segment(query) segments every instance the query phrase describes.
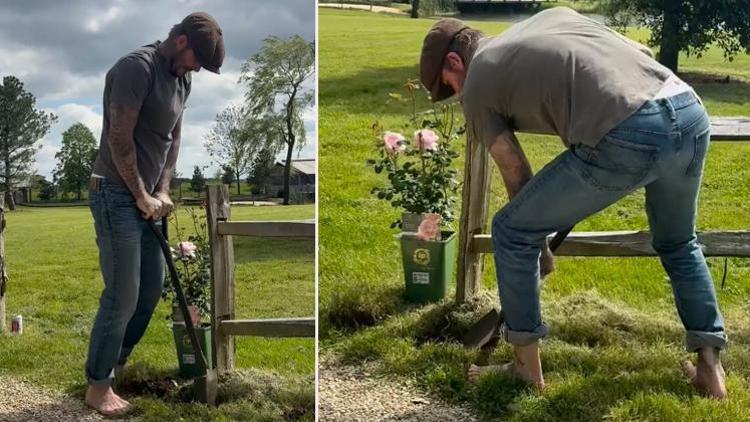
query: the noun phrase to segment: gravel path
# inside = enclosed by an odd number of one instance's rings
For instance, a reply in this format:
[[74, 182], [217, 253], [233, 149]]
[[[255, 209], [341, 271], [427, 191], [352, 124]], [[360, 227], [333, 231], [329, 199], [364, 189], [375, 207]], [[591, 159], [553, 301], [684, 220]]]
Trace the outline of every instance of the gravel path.
[[349, 9], [355, 9], [386, 13], [401, 14], [405, 14], [405, 12], [397, 8], [383, 6], [379, 6], [373, 5], [372, 8], [368, 5], [364, 4], [330, 3], [318, 3], [318, 7], [338, 8]]
[[[56, 422], [79, 421], [94, 421], [105, 420], [100, 416], [87, 408], [82, 401], [62, 394], [46, 390], [26, 381], [4, 375], [0, 379], [0, 421], [7, 422], [51, 421]], [[110, 421], [115, 419], [106, 419]]]
[[374, 375], [375, 369], [372, 365], [352, 366], [343, 366], [338, 364], [331, 358], [321, 356], [319, 371], [319, 421], [443, 421], [447, 422], [458, 421], [477, 421], [478, 419], [465, 408], [448, 404], [429, 396], [410, 383]]

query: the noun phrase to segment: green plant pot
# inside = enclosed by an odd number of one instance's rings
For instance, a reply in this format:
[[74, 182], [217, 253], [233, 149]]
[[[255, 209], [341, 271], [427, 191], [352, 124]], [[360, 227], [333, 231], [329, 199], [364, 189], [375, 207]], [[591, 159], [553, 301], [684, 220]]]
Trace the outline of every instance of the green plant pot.
[[418, 303], [425, 303], [439, 301], [446, 296], [447, 288], [452, 277], [455, 263], [456, 244], [457, 244], [455, 232], [442, 232], [442, 241], [427, 241], [419, 240], [414, 235], [401, 234], [401, 244], [405, 281], [405, 296], [407, 300]]
[[[184, 323], [173, 323], [172, 327], [176, 348], [179, 366], [179, 373], [182, 377], [189, 378], [194, 378], [202, 375], [206, 372], [199, 356], [197, 356], [191, 344], [187, 329]], [[206, 357], [209, 369], [213, 368], [211, 341], [211, 327], [207, 322], [195, 327], [196, 336]]]

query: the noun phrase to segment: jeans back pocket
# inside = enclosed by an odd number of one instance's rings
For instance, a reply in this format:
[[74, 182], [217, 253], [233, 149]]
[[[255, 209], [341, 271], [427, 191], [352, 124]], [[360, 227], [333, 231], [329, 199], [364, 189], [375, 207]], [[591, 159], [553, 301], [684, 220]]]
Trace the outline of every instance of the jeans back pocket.
[[654, 145], [642, 144], [624, 140], [607, 135], [594, 148], [583, 145], [576, 146], [574, 153], [581, 161], [581, 173], [586, 180], [598, 189], [609, 191], [629, 191], [639, 187], [651, 171], [658, 156], [660, 148]]
[[709, 126], [698, 133], [694, 138], [694, 145], [693, 156], [686, 170], [686, 175], [693, 177], [700, 177], [702, 173], [708, 148], [710, 141], [710, 126]]

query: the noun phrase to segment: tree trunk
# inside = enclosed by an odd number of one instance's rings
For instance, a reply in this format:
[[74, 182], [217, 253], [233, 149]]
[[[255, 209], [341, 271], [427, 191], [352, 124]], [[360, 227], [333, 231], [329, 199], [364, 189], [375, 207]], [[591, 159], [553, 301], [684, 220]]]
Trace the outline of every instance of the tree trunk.
[[4, 198], [0, 197], [0, 333], [5, 332], [7, 328], [6, 325], [5, 296], [8, 278], [5, 263], [4, 232], [6, 223], [4, 213]]
[[291, 166], [294, 144], [295, 143], [291, 142], [288, 145], [284, 173], [284, 205], [289, 205], [290, 191], [290, 184]]
[[420, 1], [418, 0], [412, 0], [412, 4], [411, 13], [410, 17], [414, 19], [419, 18], [419, 5]]
[[6, 201], [8, 205], [9, 211], [15, 211], [15, 200], [13, 196], [13, 192], [9, 189], [5, 191], [5, 201]]
[[677, 74], [678, 67], [679, 47], [679, 10], [675, 0], [665, 2], [663, 26], [662, 27], [662, 38], [660, 43], [659, 60], [660, 63]]
[[236, 172], [235, 175], [236, 175], [237, 191], [237, 192], [238, 197], [241, 193], [241, 181], [239, 172]]

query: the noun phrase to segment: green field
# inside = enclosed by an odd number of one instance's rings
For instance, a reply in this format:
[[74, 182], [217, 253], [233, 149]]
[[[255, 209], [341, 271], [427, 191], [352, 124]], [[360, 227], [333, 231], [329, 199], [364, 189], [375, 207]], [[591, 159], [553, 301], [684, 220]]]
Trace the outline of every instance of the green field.
[[[515, 420], [598, 420], [607, 417], [617, 420], [748, 420], [750, 412], [750, 339], [748, 311], [750, 261], [730, 258], [726, 286], [718, 292], [732, 344], [724, 356], [731, 399], [723, 404], [697, 397], [680, 374], [678, 363], [687, 356], [669, 285], [657, 258], [605, 259], [558, 258], [556, 272], [546, 281], [542, 297], [545, 319], [551, 323], [551, 338], [544, 343], [543, 358], [549, 389], [538, 395], [506, 378], [489, 376], [477, 383], [467, 382], [464, 368], [480, 356], [464, 351], [445, 328], [446, 318], [476, 316], [479, 309], [497, 300], [492, 256], [485, 256], [484, 300], [459, 310], [447, 305], [414, 308], [401, 301], [403, 286], [400, 251], [390, 224], [400, 213], [368, 193], [372, 187], [386, 182], [364, 163], [374, 156], [372, 126], [376, 120], [389, 130], [406, 131], [409, 106], [387, 102], [389, 92], [399, 92], [406, 79], [418, 77], [418, 60], [422, 38], [434, 21], [332, 9], [319, 9], [320, 229], [319, 269], [320, 319], [323, 351], [355, 364], [369, 359], [380, 363], [383, 373], [406, 377], [448, 400], [468, 403], [485, 417]], [[713, 143], [709, 154], [698, 219], [698, 230], [750, 228], [750, 143]], [[700, 59], [681, 57], [681, 71], [728, 75], [748, 82], [694, 85], [712, 115], [750, 115], [750, 56], [742, 55], [729, 64], [715, 47]], [[647, 229], [642, 192], [638, 192], [578, 225], [577, 231]], [[564, 149], [558, 138], [521, 134], [520, 139], [535, 171]], [[497, 210], [508, 200], [497, 171], [493, 168], [490, 210]], [[471, 24], [490, 34], [502, 32], [509, 24], [484, 21]], [[506, 362], [512, 354], [508, 346], [500, 346], [488, 361]], [[715, 280], [722, 280], [723, 259], [708, 260]], [[629, 35], [643, 42], [648, 34], [633, 30]]]
[[[15, 313], [24, 316], [24, 334], [18, 337], [0, 335], [0, 375], [21, 376], [41, 385], [82, 396], [85, 385], [84, 367], [89, 336], [103, 284], [99, 270], [92, 217], [87, 207], [46, 209], [19, 207], [18, 211], [7, 213], [6, 252], [10, 281], [7, 293], [8, 318]], [[182, 417], [188, 420], [289, 420], [294, 415], [305, 420], [314, 420], [314, 382], [315, 347], [312, 339], [262, 339], [245, 337], [237, 339], [237, 363], [240, 375], [225, 385], [222, 392], [225, 402], [216, 409], [208, 409], [203, 405], [183, 404], [177, 399], [160, 400], [150, 395], [126, 393], [125, 397], [135, 404], [135, 413], [147, 420], [174, 420]], [[308, 240], [235, 238], [236, 280], [236, 316], [242, 318], [300, 317], [315, 315], [314, 242]], [[130, 385], [176, 375], [177, 362], [168, 314], [171, 310], [168, 303], [161, 302], [143, 339], [134, 352], [130, 362], [134, 368], [126, 377]], [[232, 220], [286, 220], [315, 218], [314, 205], [280, 207], [232, 207]], [[181, 225], [189, 221], [184, 210], [180, 210]]]

